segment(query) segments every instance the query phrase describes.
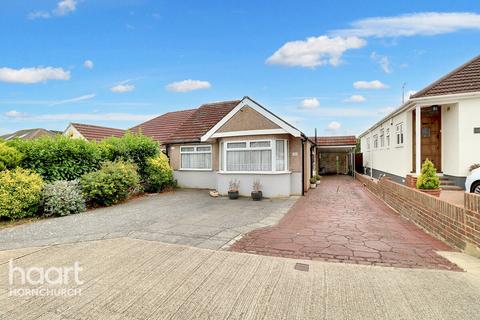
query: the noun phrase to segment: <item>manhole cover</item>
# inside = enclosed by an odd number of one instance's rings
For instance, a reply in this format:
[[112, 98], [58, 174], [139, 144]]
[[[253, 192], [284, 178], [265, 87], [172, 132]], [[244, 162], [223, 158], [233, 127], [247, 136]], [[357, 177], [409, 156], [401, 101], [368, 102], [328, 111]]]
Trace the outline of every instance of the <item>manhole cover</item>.
[[294, 269], [301, 271], [308, 272], [309, 270], [309, 265], [307, 264], [300, 263], [296, 263], [294, 267]]

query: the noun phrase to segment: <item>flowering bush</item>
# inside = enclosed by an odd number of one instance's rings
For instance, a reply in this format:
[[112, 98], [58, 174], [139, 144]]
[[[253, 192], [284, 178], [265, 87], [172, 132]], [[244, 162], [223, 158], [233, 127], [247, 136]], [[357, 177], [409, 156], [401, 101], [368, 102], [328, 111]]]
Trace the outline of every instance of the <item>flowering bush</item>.
[[41, 176], [29, 170], [18, 168], [14, 170], [6, 170], [0, 172], [0, 217], [5, 217], [11, 219], [16, 219], [31, 216], [37, 212], [40, 201], [43, 184]]
[[62, 216], [79, 213], [85, 211], [85, 202], [79, 185], [77, 181], [55, 181], [55, 182], [45, 185], [42, 195], [42, 202], [43, 214], [46, 216]]

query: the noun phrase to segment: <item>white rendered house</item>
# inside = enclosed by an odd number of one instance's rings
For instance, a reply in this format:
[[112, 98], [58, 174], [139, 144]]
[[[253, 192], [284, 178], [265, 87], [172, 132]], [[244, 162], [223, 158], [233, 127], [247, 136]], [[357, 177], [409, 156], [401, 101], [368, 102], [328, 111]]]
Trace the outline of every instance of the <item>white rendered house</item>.
[[396, 110], [385, 117], [359, 136], [361, 143], [365, 172], [375, 178], [386, 175], [399, 182], [405, 182], [407, 175], [418, 175], [422, 164], [427, 158], [431, 160], [448, 185], [456, 185], [463, 188], [465, 179], [469, 172], [469, 167], [476, 163], [480, 163], [480, 56], [476, 57], [414, 95], [405, 103]]

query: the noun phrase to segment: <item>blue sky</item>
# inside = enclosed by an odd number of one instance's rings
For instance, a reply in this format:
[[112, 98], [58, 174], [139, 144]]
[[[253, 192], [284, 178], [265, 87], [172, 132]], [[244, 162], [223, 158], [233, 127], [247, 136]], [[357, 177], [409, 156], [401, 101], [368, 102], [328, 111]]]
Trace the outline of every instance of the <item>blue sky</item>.
[[317, 127], [319, 135], [358, 134], [401, 103], [403, 82], [407, 93], [418, 90], [480, 53], [480, 4], [476, 1], [266, 1], [246, 1], [48, 0], [3, 2], [0, 14], [0, 134], [33, 127], [64, 130], [70, 121], [126, 128], [165, 112], [195, 107], [205, 102], [234, 99], [248, 95], [310, 135]]

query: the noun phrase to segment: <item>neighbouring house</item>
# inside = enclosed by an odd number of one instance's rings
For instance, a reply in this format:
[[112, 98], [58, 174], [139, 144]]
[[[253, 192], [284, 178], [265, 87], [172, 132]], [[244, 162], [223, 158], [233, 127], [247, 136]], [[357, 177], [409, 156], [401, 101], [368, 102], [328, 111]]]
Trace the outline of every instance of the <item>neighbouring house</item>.
[[250, 195], [254, 180], [260, 180], [265, 197], [278, 197], [302, 194], [309, 189], [309, 181], [314, 167], [311, 162], [311, 156], [314, 152], [314, 143], [300, 131], [250, 98], [246, 97], [240, 100], [211, 103], [205, 104], [196, 109], [170, 112], [134, 127], [131, 130], [151, 137], [159, 142], [169, 157], [173, 171], [180, 187], [215, 189], [222, 195], [227, 194], [230, 181], [236, 180], [240, 182], [239, 190], [241, 195]]
[[76, 123], [70, 123], [63, 133], [63, 135], [73, 138], [81, 139], [91, 141], [100, 141], [106, 138], [111, 137], [122, 137], [126, 131], [121, 129], [112, 128], [100, 126]]
[[465, 179], [471, 165], [480, 162], [480, 55], [461, 66], [410, 97], [410, 99], [396, 110], [385, 117], [359, 136], [363, 155], [363, 161], [366, 173], [376, 178], [386, 175], [399, 182], [404, 182], [412, 186], [421, 168], [422, 163], [428, 158], [433, 162], [442, 178], [442, 188], [449, 188], [453, 185], [463, 188]]
[[322, 136], [317, 138], [313, 137], [309, 138], [316, 143], [316, 153], [315, 161], [317, 165], [316, 172], [322, 175], [335, 174], [343, 174], [345, 175], [354, 173], [355, 163], [355, 149], [357, 144], [357, 140], [355, 136]]
[[4, 140], [7, 141], [15, 139], [22, 139], [29, 140], [34, 139], [45, 136], [54, 136], [62, 133], [59, 131], [49, 130], [41, 128], [37, 128], [33, 129], [26, 129], [17, 131], [13, 133], [0, 136], [0, 140]]

